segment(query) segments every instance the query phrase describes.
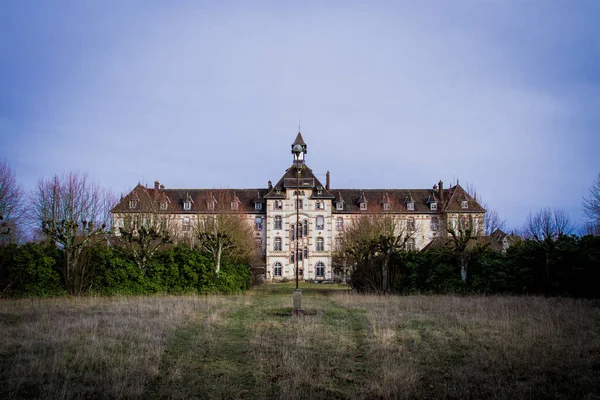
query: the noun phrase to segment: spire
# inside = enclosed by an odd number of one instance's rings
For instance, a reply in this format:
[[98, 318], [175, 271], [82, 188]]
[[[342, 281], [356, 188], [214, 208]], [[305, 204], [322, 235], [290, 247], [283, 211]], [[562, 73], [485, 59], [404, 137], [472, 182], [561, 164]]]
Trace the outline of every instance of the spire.
[[[295, 140], [292, 144], [291, 147], [292, 151], [291, 151], [294, 156], [294, 164], [304, 164], [305, 155], [307, 152], [307, 146], [303, 139], [301, 132], [298, 132], [298, 133]], [[294, 147], [298, 145], [301, 146], [302, 150], [298, 155], [294, 154]]]

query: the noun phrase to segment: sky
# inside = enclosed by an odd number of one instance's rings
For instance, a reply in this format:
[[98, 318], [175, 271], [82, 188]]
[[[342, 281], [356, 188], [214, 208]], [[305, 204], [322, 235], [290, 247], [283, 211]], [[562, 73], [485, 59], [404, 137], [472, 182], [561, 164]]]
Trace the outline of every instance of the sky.
[[290, 147], [300, 127], [308, 148], [306, 162], [321, 179], [331, 170], [331, 188], [430, 188], [439, 181], [474, 186], [482, 200], [507, 220], [508, 229], [521, 228], [528, 214], [547, 207], [564, 209], [578, 225], [585, 221], [580, 204], [600, 170], [600, 2], [589, 0], [336, 1], [266, 2], [66, 0], [40, 1], [3, 0], [0, 4], [0, 158], [7, 162], [26, 191], [32, 191], [40, 179], [70, 171], [85, 172], [94, 181], [118, 194], [127, 192], [140, 182], [152, 185], [156, 179], [169, 188], [259, 188], [279, 179], [292, 162]]

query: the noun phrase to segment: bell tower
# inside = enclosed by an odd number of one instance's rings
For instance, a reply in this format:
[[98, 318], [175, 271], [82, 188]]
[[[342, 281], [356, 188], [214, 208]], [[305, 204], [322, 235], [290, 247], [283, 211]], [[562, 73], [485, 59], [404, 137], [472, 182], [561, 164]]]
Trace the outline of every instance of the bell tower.
[[[294, 142], [292, 143], [291, 148], [291, 152], [294, 156], [294, 164], [304, 164], [305, 162], [305, 155], [307, 152], [307, 146], [302, 137], [301, 132], [298, 132], [298, 133]], [[302, 150], [302, 151], [297, 154], [297, 157], [294, 151], [294, 147], [297, 145], [301, 146]]]

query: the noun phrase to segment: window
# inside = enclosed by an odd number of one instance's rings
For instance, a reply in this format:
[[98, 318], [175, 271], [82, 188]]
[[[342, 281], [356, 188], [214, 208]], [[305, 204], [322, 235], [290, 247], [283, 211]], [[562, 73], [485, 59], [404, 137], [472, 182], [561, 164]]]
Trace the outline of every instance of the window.
[[231, 210], [238, 210], [238, 202], [231, 202]]
[[282, 228], [282, 217], [280, 216], [276, 216], [274, 220], [274, 229], [277, 230], [281, 230]]
[[182, 230], [185, 231], [190, 231], [191, 229], [191, 221], [189, 217], [184, 217], [186, 218], [183, 218], [182, 226]]
[[317, 216], [316, 219], [316, 229], [319, 230], [323, 230], [324, 228], [324, 217], [322, 216]]
[[431, 230], [433, 231], [437, 231], [439, 228], [439, 221], [438, 217], [432, 217], [431, 220]]
[[[308, 220], [304, 220], [303, 225], [304, 236], [308, 236]], [[300, 235], [299, 237], [301, 237]]]
[[262, 229], [262, 218], [260, 217], [255, 217], [255, 230], [261, 231]]
[[343, 206], [343, 202], [337, 202], [336, 205], [336, 210], [338, 210], [339, 211], [344, 209]]
[[412, 211], [414, 211], [414, 202], [408, 202], [407, 205], [407, 210]]
[[470, 221], [468, 217], [463, 215], [459, 217], [459, 229], [469, 229], [470, 227]]
[[292, 241], [295, 240], [295, 225], [292, 224], [290, 230], [290, 237]]
[[294, 256], [294, 252], [292, 251], [290, 254], [290, 263], [294, 264], [295, 262]]
[[298, 199], [296, 205], [297, 203], [297, 209], [299, 210], [303, 209], [303, 201], [302, 199]]
[[191, 202], [187, 201], [186, 200], [183, 204], [184, 211], [185, 210], [190, 210], [191, 208]]
[[461, 200], [461, 208], [463, 209], [467, 209], [468, 207], [468, 202], [467, 200], [463, 200], [462, 202]]
[[214, 210], [215, 208], [215, 202], [213, 201], [208, 201], [207, 204], [207, 209], [210, 210]]
[[137, 201], [135, 200], [130, 200], [129, 203], [129, 208], [132, 209], [137, 207]]
[[437, 209], [437, 202], [431, 202], [430, 205], [430, 210], [432, 211], [436, 211]]
[[316, 277], [324, 277], [325, 275], [325, 267], [323, 263], [322, 262], [318, 262], [316, 265], [316, 274], [315, 272]]
[[282, 266], [280, 262], [276, 262], [274, 265], [273, 270], [273, 275], [276, 276], [282, 276]]
[[255, 202], [255, 210], [262, 210], [262, 202], [257, 202], [259, 201]]
[[324, 251], [324, 238], [320, 237], [318, 237], [316, 243], [316, 250], [319, 251]]
[[297, 235], [298, 239], [299, 239], [303, 237], [302, 232], [302, 223], [300, 223], [299, 227], [298, 225]]
[[315, 209], [318, 210], [323, 210], [324, 208], [324, 202], [320, 201], [316, 201], [315, 205]]
[[305, 246], [303, 252], [304, 250], [304, 258], [308, 258], [308, 248], [309, 247]]
[[274, 240], [274, 251], [281, 251], [282, 249], [282, 241], [281, 237], [276, 237]]
[[303, 276], [303, 269], [301, 268], [298, 269], [298, 274], [299, 276]]
[[415, 221], [414, 217], [409, 217], [407, 223], [407, 229], [410, 231], [414, 231], [415, 229]]
[[344, 226], [344, 222], [342, 217], [338, 217], [336, 223], [337, 230], [339, 231], [343, 230]]
[[261, 249], [262, 251], [262, 240], [259, 236], [259, 238], [255, 238], [255, 240], [257, 247]]
[[298, 250], [298, 262], [302, 261], [303, 259], [303, 254], [301, 250]]
[[367, 203], [363, 202], [361, 203], [360, 204], [360, 210], [367, 210]]
[[275, 200], [273, 203], [273, 209], [276, 210], [281, 210], [283, 205], [283, 202], [280, 200]]
[[383, 203], [383, 207], [384, 211], [390, 211], [391, 209], [391, 204], [392, 203], [387, 202]]
[[407, 250], [410, 251], [415, 251], [416, 247], [415, 246], [415, 239], [413, 238], [409, 238], [407, 241]]
[[163, 210], [167, 210], [168, 207], [168, 203], [166, 202], [161, 202], [160, 205], [160, 209]]
[[117, 218], [116, 221], [116, 228], [123, 228], [124, 226], [124, 222], [123, 218]]

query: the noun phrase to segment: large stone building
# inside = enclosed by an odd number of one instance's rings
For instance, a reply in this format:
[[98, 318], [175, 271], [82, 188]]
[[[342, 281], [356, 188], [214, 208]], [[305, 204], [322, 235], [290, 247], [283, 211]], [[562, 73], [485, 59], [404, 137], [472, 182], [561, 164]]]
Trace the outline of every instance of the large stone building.
[[[475, 230], [482, 233], [484, 209], [459, 184], [445, 189], [441, 181], [430, 189], [334, 189], [330, 187], [330, 175], [327, 171], [325, 184], [319, 181], [305, 162], [307, 146], [299, 132], [292, 146], [293, 163], [274, 185], [269, 181], [267, 188], [243, 189], [167, 189], [156, 181], [153, 189], [138, 184], [113, 210], [116, 227], [122, 226], [128, 215], [144, 212], [143, 198], [156, 199], [158, 212], [170, 217], [171, 229], [180, 237], [193, 233], [194, 222], [200, 217], [219, 213], [238, 214], [252, 225], [256, 241], [260, 245], [265, 265], [265, 280], [291, 279], [295, 277], [295, 256], [298, 256], [298, 275], [305, 280], [333, 280], [336, 273], [332, 259], [332, 251], [342, 233], [356, 219], [366, 215], [390, 215], [396, 222], [397, 230], [411, 233], [406, 243], [408, 250], [420, 250], [434, 238], [448, 235], [445, 226], [458, 226], [466, 224], [477, 224], [480, 228]], [[298, 252], [293, 251], [298, 241]]]

